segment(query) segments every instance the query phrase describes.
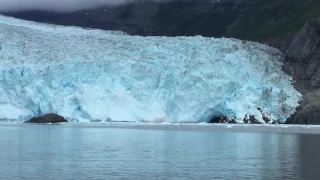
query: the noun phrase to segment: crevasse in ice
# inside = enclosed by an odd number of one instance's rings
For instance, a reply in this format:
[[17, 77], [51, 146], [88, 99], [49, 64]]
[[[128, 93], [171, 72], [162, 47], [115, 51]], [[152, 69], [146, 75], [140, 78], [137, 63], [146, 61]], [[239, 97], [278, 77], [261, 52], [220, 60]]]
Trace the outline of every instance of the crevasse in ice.
[[215, 116], [225, 115], [229, 117], [236, 117], [239, 121], [248, 113], [253, 114], [262, 121], [260, 112], [256, 108], [262, 108], [274, 118], [283, 121], [293, 112], [300, 99], [300, 95], [291, 84], [291, 78], [281, 71], [282, 64], [278, 61], [282, 54], [275, 49], [256, 43], [224, 38], [219, 39], [199, 37], [147, 37], [131, 36], [118, 32], [95, 30], [89, 30], [73, 27], [65, 27], [41, 24], [0, 16], [0, 119], [23, 120], [47, 113], [57, 113], [71, 120], [77, 121], [102, 120], [111, 119], [115, 121], [190, 122], [204, 122]]

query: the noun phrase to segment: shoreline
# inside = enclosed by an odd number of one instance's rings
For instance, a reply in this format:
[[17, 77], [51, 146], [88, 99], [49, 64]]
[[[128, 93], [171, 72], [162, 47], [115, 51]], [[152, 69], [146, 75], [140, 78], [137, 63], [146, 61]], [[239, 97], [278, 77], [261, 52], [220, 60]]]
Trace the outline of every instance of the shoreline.
[[278, 125], [260, 124], [219, 124], [197, 123], [159, 123], [125, 122], [119, 122], [97, 123], [90, 122], [86, 123], [78, 123], [70, 122], [72, 123], [54, 124], [27, 124], [20, 122], [0, 122], [0, 127], [9, 126], [14, 126], [12, 127], [20, 126], [24, 126], [28, 127], [33, 126], [47, 126], [69, 128], [103, 128], [124, 129], [149, 130], [172, 131], [184, 131], [207, 132], [219, 132], [242, 133], [281, 133], [306, 134], [320, 134], [320, 125], [292, 125], [282, 124]]

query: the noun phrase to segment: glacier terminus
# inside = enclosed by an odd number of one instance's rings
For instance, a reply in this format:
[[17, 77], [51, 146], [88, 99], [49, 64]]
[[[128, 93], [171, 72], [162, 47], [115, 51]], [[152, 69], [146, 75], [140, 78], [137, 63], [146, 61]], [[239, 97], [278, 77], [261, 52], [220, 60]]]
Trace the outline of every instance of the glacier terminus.
[[166, 122], [205, 122], [216, 116], [226, 116], [240, 121], [249, 113], [253, 115], [263, 123], [262, 116], [258, 109], [262, 109], [273, 118], [283, 122], [294, 112], [301, 97], [300, 93], [293, 87], [291, 77], [282, 72], [280, 59], [283, 55], [276, 49], [257, 43], [225, 38], [216, 39], [198, 36], [194, 37], [146, 37], [132, 36], [119, 32], [86, 29], [42, 24], [0, 16], [0, 119], [22, 121], [32, 117], [50, 113], [56, 113], [71, 121], [87, 122], [91, 120]]

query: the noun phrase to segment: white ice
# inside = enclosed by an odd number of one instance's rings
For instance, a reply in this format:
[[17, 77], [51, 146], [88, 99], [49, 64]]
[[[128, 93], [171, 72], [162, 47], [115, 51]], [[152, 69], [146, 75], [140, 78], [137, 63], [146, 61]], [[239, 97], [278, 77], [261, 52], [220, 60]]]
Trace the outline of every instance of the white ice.
[[241, 120], [247, 113], [251, 113], [262, 121], [260, 112], [256, 108], [262, 108], [275, 119], [283, 121], [293, 112], [301, 97], [291, 84], [291, 78], [280, 70], [282, 65], [278, 60], [282, 56], [278, 50], [256, 43], [224, 38], [220, 39], [200, 37], [147, 37], [131, 36], [118, 32], [95, 30], [89, 30], [73, 27], [65, 27], [41, 24], [0, 16], [0, 119], [26, 120], [31, 117], [49, 113], [57, 113], [72, 121], [86, 122], [91, 120], [138, 121], [165, 122], [204, 122], [214, 116], [223, 115]]

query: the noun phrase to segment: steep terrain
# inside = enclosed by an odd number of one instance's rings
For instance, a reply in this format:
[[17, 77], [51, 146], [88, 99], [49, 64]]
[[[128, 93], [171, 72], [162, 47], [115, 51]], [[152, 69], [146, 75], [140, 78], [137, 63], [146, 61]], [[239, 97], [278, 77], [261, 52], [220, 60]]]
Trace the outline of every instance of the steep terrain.
[[297, 112], [289, 119], [287, 123], [304, 124], [320, 124], [320, 69], [319, 71], [320, 63], [320, 20], [314, 18], [307, 21], [305, 25], [292, 42], [289, 47], [286, 51], [286, 57], [284, 61], [284, 65], [283, 70], [293, 77], [295, 81], [296, 90], [297, 89], [304, 94], [304, 97], [300, 107], [299, 107]]
[[200, 35], [210, 37], [232, 37], [247, 40], [262, 41], [280, 37], [289, 33], [294, 34], [300, 30], [303, 25], [309, 18], [320, 15], [320, 1], [316, 0], [226, 0], [214, 1], [210, 0], [182, 1], [178, 0], [165, 3], [157, 3], [146, 1], [115, 7], [103, 7], [89, 10], [63, 14], [48, 12], [31, 11], [6, 13], [8, 15], [25, 19], [64, 25], [71, 25], [89, 28], [95, 28], [107, 30], [120, 30], [135, 35], [185, 36]]

